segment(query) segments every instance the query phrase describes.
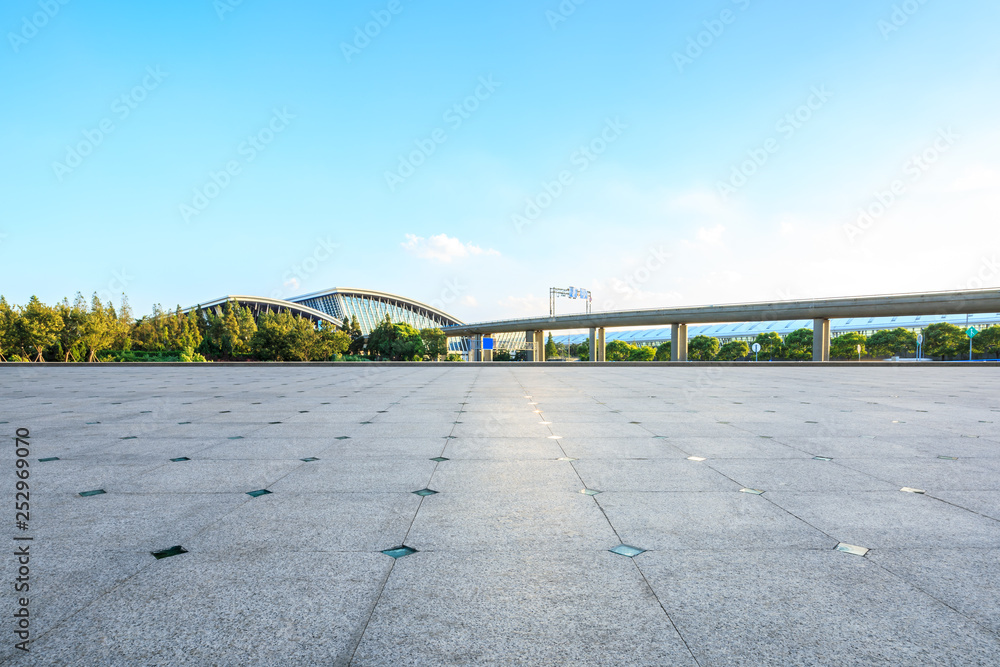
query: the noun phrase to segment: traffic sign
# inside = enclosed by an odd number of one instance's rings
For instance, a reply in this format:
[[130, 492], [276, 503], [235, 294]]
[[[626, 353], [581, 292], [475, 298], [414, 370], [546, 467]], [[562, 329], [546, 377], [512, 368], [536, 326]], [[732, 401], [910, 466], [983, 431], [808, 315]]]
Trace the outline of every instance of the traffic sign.
[[752, 346], [751, 348], [753, 352], [757, 353], [762, 349], [760, 344], [755, 342]]
[[969, 327], [966, 331], [967, 336], [971, 339], [975, 337], [979, 332], [973, 327]]
[[482, 340], [483, 345], [482, 350], [494, 350], [494, 338], [484, 337]]
[[917, 335], [917, 343], [918, 345], [923, 343], [923, 335], [922, 333]]

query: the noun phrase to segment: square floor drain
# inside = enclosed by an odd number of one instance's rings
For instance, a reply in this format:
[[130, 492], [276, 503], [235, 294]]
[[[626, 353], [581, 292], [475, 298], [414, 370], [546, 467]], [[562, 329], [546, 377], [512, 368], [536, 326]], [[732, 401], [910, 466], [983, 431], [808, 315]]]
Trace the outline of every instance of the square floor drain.
[[428, 488], [424, 488], [413, 492], [412, 493], [419, 496], [423, 497], [433, 495], [439, 492], [432, 490]]
[[580, 490], [579, 493], [590, 496], [594, 496], [602, 493], [601, 491], [594, 489], [585, 488]]
[[[96, 421], [94, 422], [86, 422], [87, 425], [94, 425], [99, 424], [102, 422]], [[4, 423], [6, 423], [5, 421]]]
[[739, 492], [756, 495], [761, 495], [765, 492], [763, 490], [748, 488], [741, 488]]
[[556, 439], [556, 440], [564, 438], [562, 437], [564, 436], [555, 435], [551, 435], [546, 437], [548, 438], [546, 439]]
[[47, 457], [49, 458], [43, 458], [37, 460], [40, 462], [48, 462], [60, 460], [59, 457]]
[[958, 457], [948, 456], [939, 456], [936, 458], [943, 460], [958, 460]]
[[173, 458], [169, 460], [172, 462], [180, 462], [192, 460], [190, 458], [186, 457], [179, 457], [177, 458]]
[[123, 440], [137, 439], [137, 436], [126, 436], [124, 437], [119, 438]]
[[451, 460], [445, 457], [435, 457], [428, 460], [430, 460], [436, 462], [442, 462]]
[[80, 496], [85, 497], [100, 495], [106, 493], [106, 491], [102, 489], [97, 489], [95, 490], [86, 491], [78, 493]]
[[814, 455], [813, 460], [822, 461], [830, 461], [834, 460], [830, 457], [820, 456], [815, 456]]
[[562, 457], [555, 460], [558, 460], [556, 461], [570, 462], [578, 460], [577, 458], [567, 457]]
[[187, 425], [192, 423], [189, 421], [185, 421], [183, 422], [178, 422], [179, 425]]
[[419, 550], [403, 545], [401, 546], [381, 551], [384, 554], [396, 559], [417, 553]]
[[458, 436], [449, 435], [448, 436], [444, 436], [444, 439], [456, 439], [457, 437]]
[[348, 436], [339, 436], [334, 439], [340, 440], [344, 440], [349, 439], [351, 438]]
[[371, 424], [373, 422], [369, 421], [363, 421], [359, 423], [363, 425], [367, 424]]
[[843, 543], [839, 543], [835, 548], [835, 550], [853, 555], [864, 556], [869, 552], [869, 549], [864, 547]]
[[233, 440], [239, 439], [243, 439], [243, 436], [230, 436], [232, 437], [228, 437], [228, 439]]
[[256, 491], [247, 492], [247, 495], [254, 497], [258, 497], [264, 495], [271, 494], [272, 492], [266, 489], [254, 490]]
[[625, 544], [621, 544], [609, 550], [612, 553], [627, 557], [632, 558], [645, 552], [646, 550]]
[[157, 560], [178, 555], [189, 552], [180, 545], [177, 545], [170, 548], [159, 551], [151, 552], [151, 553]]
[[306, 462], [311, 462], [318, 461], [319, 459], [315, 457], [306, 457], [308, 458], [304, 458], [300, 459], [301, 461]]
[[904, 492], [918, 494], [923, 494], [926, 492], [920, 489], [908, 487], [902, 487], [899, 491]]
[[629, 424], [635, 424], [637, 425], [642, 423], [638, 421], [637, 421], [630, 421]]
[[271, 425], [280, 424], [283, 422], [279, 421], [273, 421], [268, 423]]
[[687, 460], [698, 462], [701, 462], [706, 460], [706, 458], [702, 457], [694, 456], [691, 456], [687, 457]]
[[229, 413], [232, 411], [226, 410], [218, 412], [221, 414]]

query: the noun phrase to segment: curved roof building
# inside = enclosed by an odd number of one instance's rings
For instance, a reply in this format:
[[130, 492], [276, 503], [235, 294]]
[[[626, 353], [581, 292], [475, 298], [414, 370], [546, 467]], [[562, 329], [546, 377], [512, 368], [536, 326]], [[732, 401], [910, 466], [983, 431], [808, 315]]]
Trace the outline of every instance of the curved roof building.
[[200, 308], [204, 311], [212, 310], [221, 315], [224, 304], [228, 302], [234, 302], [242, 306], [249, 307], [255, 317], [263, 313], [287, 310], [293, 315], [299, 315], [309, 319], [315, 323], [321, 321], [330, 323], [338, 327], [342, 324], [341, 320], [325, 312], [311, 308], [306, 305], [284, 300], [264, 297], [241, 295], [229, 295], [183, 310], [186, 312]]
[[357, 316], [362, 332], [366, 335], [382, 321], [387, 314], [393, 322], [404, 322], [418, 329], [464, 324], [462, 321], [447, 313], [430, 305], [397, 295], [370, 290], [347, 288], [333, 288], [288, 299], [289, 302], [326, 314], [336, 319], [349, 322], [353, 316]]

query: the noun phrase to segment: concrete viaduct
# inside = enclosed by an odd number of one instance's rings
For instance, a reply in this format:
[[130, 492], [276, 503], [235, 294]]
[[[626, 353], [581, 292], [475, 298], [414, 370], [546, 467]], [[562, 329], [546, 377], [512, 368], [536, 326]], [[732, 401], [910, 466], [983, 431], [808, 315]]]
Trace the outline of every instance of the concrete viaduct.
[[473, 340], [469, 360], [492, 361], [492, 351], [482, 349], [482, 339], [498, 333], [526, 331], [526, 342], [530, 343], [530, 360], [544, 361], [545, 331], [590, 329], [590, 360], [605, 362], [605, 332], [607, 328], [637, 326], [671, 326], [672, 339], [671, 352], [672, 361], [687, 361], [688, 325], [697, 324], [812, 319], [814, 323], [813, 357], [814, 361], [829, 361], [830, 347], [830, 320], [836, 318], [935, 315], [1000, 312], [1000, 289], [973, 290], [771, 302], [605, 312], [475, 323], [441, 327], [449, 337], [469, 337]]

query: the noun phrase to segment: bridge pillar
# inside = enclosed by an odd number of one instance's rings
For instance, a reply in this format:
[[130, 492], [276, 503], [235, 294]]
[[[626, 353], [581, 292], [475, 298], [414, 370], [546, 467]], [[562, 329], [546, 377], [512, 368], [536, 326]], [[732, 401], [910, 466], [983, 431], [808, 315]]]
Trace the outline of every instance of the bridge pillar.
[[544, 331], [528, 331], [526, 334], [526, 342], [531, 343], [531, 349], [528, 355], [528, 361], [545, 361], [545, 348]]
[[830, 319], [814, 319], [814, 324], [813, 331], [814, 335], [813, 346], [813, 361], [819, 361], [826, 362], [830, 360]]
[[688, 361], [688, 324], [671, 324], [671, 361]]
[[590, 331], [589, 341], [590, 361], [601, 362], [606, 361], [605, 352], [605, 328], [591, 328]]

